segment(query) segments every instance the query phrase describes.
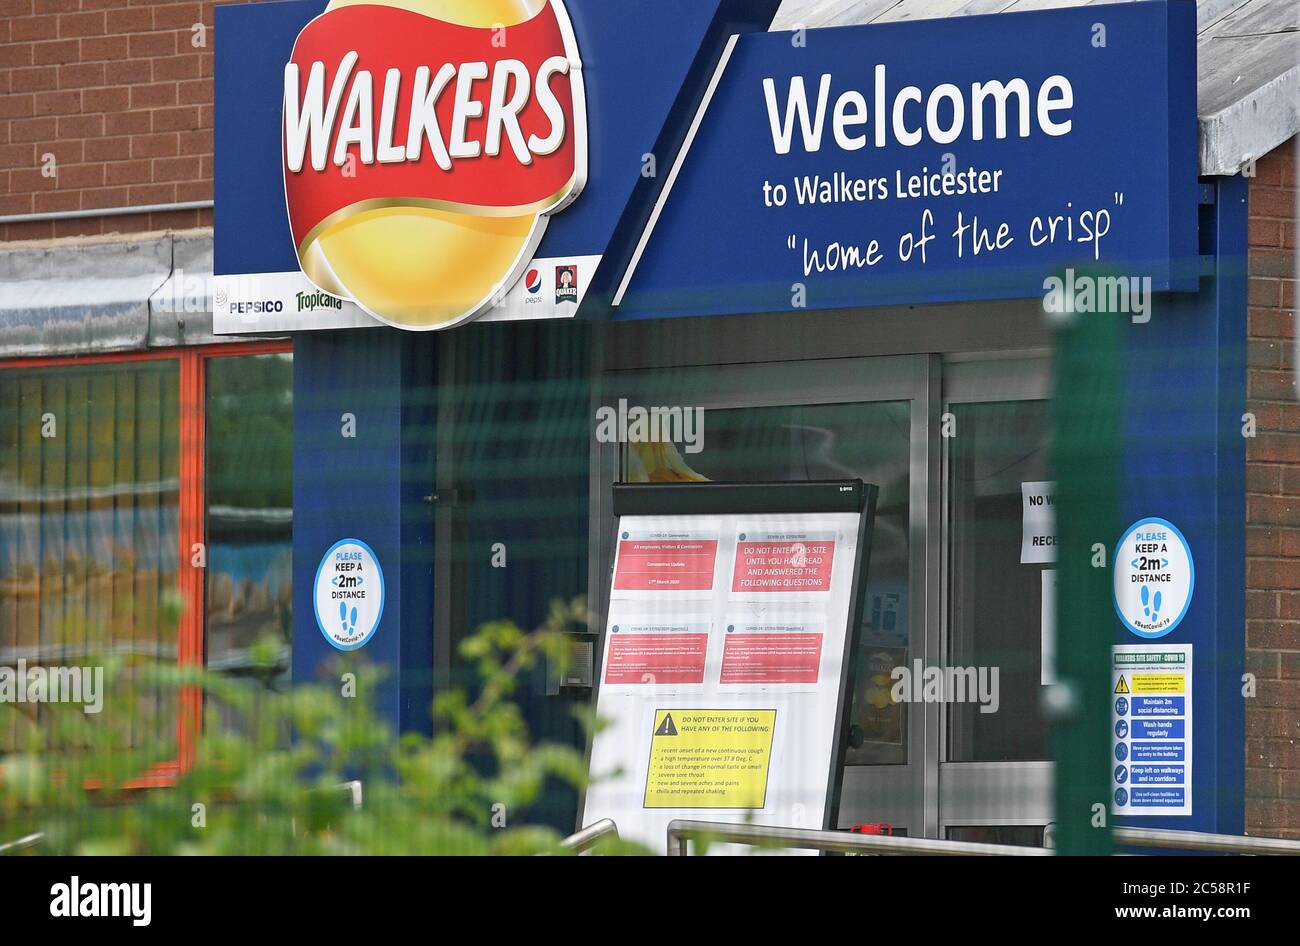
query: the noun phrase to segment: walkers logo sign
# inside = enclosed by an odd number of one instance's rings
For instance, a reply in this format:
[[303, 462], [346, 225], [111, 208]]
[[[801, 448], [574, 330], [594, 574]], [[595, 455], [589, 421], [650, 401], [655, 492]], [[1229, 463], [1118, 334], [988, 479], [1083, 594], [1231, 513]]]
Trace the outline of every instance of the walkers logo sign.
[[284, 71], [283, 148], [285, 194], [293, 239], [302, 270], [319, 289], [351, 300], [385, 323], [416, 330], [445, 329], [478, 316], [512, 288], [533, 258], [550, 216], [566, 207], [582, 190], [586, 173], [586, 114], [581, 64], [569, 18], [560, 0], [391, 0], [391, 5], [335, 0], [300, 32]]

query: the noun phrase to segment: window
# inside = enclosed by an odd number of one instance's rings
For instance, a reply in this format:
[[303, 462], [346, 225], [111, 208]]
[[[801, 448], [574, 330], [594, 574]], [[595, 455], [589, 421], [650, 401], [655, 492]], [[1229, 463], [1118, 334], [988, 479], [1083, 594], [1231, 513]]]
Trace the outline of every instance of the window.
[[287, 354], [269, 354], [250, 357], [215, 358], [208, 361], [206, 385], [207, 418], [206, 484], [207, 520], [206, 657], [208, 667], [241, 674], [251, 671], [250, 648], [261, 641], [275, 642], [277, 656], [267, 684], [278, 687], [287, 683], [290, 668], [292, 589], [292, 356]]
[[[198, 664], [207, 649], [213, 668], [246, 670], [248, 646], [267, 636], [281, 645], [270, 683], [282, 681], [289, 669], [292, 455], [292, 369], [286, 345], [255, 343], [132, 355], [0, 362], [0, 667], [82, 666], [97, 654], [112, 653], [137, 661]], [[150, 775], [166, 776], [188, 761], [200, 713], [200, 694], [163, 695], [138, 688], [107, 696], [100, 719], [111, 718], [130, 743], [174, 759]], [[41, 722], [41, 703], [29, 703], [0, 711], [0, 754], [17, 750]]]
[[1041, 709], [1044, 597], [1054, 576], [1053, 556], [1024, 556], [1022, 549], [1022, 497], [1024, 484], [1050, 483], [1047, 401], [1026, 400], [952, 405], [956, 427], [961, 435], [950, 439], [949, 536], [949, 653], [952, 666], [999, 668], [1000, 709], [995, 713], [983, 713], [974, 702], [951, 704], [949, 761], [963, 762], [1047, 760], [1048, 723]]
[[[163, 594], [177, 586], [179, 535], [179, 370], [175, 359], [21, 369], [0, 372], [0, 666], [83, 666], [96, 655], [110, 651], [140, 659], [175, 662], [178, 654], [177, 627], [162, 615]], [[177, 708], [154, 695], [138, 694], [129, 704], [106, 699], [103, 714], [131, 714], [127, 730], [134, 745], [175, 739]], [[0, 732], [0, 748], [11, 751], [24, 743], [29, 729], [39, 723], [42, 705], [34, 703], [8, 713]]]

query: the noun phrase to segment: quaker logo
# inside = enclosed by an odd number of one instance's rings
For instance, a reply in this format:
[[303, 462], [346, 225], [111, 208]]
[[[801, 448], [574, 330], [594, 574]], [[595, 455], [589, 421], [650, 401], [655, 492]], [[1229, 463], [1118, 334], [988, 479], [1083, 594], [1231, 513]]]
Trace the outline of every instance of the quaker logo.
[[526, 288], [528, 293], [534, 295], [540, 292], [542, 285], [541, 272], [535, 268], [529, 270], [526, 277]]
[[445, 329], [480, 315], [519, 281], [542, 238], [548, 219], [575, 199], [585, 184], [587, 161], [585, 93], [576, 40], [562, 0], [516, 0], [508, 6], [474, 0], [403, 0], [358, 4], [350, 0], [334, 0], [301, 31], [284, 72], [283, 161], [287, 210], [302, 272], [322, 291], [354, 302], [385, 323], [416, 330]]
[[578, 300], [578, 269], [576, 265], [556, 266], [556, 303], [571, 302], [576, 304]]

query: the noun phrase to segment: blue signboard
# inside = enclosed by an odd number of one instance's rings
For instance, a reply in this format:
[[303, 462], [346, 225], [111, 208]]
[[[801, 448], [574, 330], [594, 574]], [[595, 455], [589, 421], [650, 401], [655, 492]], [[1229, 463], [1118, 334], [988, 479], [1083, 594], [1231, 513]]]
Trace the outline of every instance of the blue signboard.
[[738, 37], [688, 150], [681, 155], [645, 232], [625, 235], [626, 264], [620, 269], [609, 254], [598, 278], [619, 319], [795, 310], [1045, 295], [1045, 278], [1071, 267], [1147, 279], [1150, 290], [1195, 290], [1198, 281], [1195, 37], [1195, 4], [1172, 0]]
[[[648, 154], [668, 163], [675, 147], [676, 112], [693, 113], [703, 77], [708, 76], [729, 35], [767, 27], [779, 0], [658, 0], [653, 4], [599, 0], [564, 0], [583, 62], [588, 124], [587, 184], [578, 200], [551, 220], [538, 256], [576, 257], [602, 254], [618, 220], [632, 201], [649, 199], [649, 179], [642, 174]], [[281, 157], [283, 74], [300, 30], [327, 7], [326, 0], [295, 0], [291, 2], [218, 7], [215, 61], [215, 167], [214, 272], [219, 276], [297, 271], [299, 267], [287, 218]]]

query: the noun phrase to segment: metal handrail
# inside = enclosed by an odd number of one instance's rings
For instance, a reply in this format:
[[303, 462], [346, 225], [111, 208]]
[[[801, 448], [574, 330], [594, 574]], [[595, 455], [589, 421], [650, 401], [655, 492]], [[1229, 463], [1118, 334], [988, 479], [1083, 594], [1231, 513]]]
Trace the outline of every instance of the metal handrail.
[[1226, 854], [1238, 854], [1300, 856], [1300, 840], [1291, 840], [1263, 837], [1218, 834], [1173, 830], [1115, 827], [1112, 833], [1116, 843], [1135, 847], [1198, 851]]
[[[691, 838], [706, 837], [720, 842], [802, 848], [844, 853], [915, 854], [957, 856], [1033, 856], [1052, 855], [1052, 849], [920, 838], [858, 834], [847, 832], [680, 820], [675, 820], [668, 825], [668, 855], [687, 856]], [[1128, 827], [1115, 827], [1112, 836], [1117, 843], [1132, 847], [1247, 855], [1300, 856], [1300, 840]], [[619, 837], [618, 827], [612, 819], [602, 819], [565, 838], [559, 845], [580, 855], [606, 836]], [[45, 838], [40, 831], [0, 845], [0, 855], [12, 854], [38, 846]], [[344, 783], [342, 787], [353, 793], [353, 804], [359, 807], [360, 781]]]
[[561, 847], [579, 854], [591, 848], [601, 839], [608, 836], [619, 837], [616, 823], [611, 819], [602, 819], [565, 838], [560, 844]]
[[669, 856], [684, 856], [688, 854], [690, 839], [703, 837], [712, 841], [846, 853], [911, 854], [954, 856], [1051, 856], [1053, 851], [1043, 848], [881, 835], [872, 835], [830, 830], [787, 828], [764, 825], [675, 820], [668, 824], [667, 835]]
[[19, 838], [14, 841], [0, 844], [0, 855], [15, 853], [24, 850], [34, 847], [41, 843], [44, 838], [44, 834], [40, 832], [36, 832]]
[[355, 809], [359, 809], [363, 807], [364, 792], [362, 780], [351, 780], [341, 784], [341, 788], [350, 795], [351, 806]]
[[[712, 841], [847, 853], [910, 854], [953, 856], [1042, 856], [1056, 853], [1052, 848], [1043, 848], [880, 835], [868, 835], [830, 830], [785, 828], [762, 825], [673, 820], [667, 829], [668, 853], [671, 857], [688, 855], [690, 839], [703, 837]], [[1115, 827], [1112, 835], [1116, 843], [1132, 847], [1249, 855], [1281, 855], [1300, 856], [1300, 841], [1271, 838], [1127, 827]]]

